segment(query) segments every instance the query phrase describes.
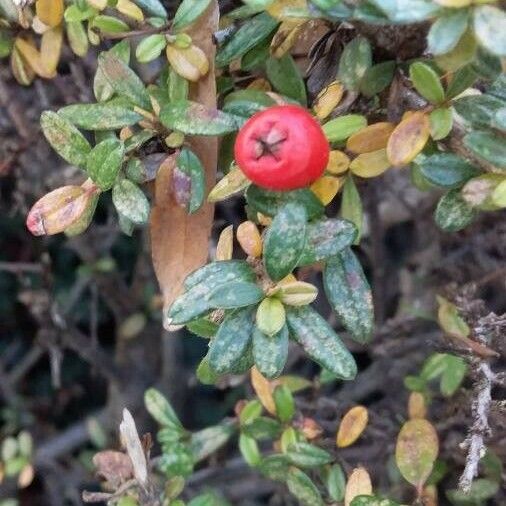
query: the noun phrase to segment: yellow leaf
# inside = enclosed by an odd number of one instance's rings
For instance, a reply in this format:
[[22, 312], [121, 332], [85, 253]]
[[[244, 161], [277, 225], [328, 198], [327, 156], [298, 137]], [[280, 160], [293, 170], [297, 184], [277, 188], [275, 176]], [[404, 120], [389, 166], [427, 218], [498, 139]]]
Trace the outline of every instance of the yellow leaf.
[[273, 17], [277, 19], [282, 20], [290, 16], [292, 9], [302, 9], [307, 8], [307, 0], [275, 0], [271, 4], [267, 6], [266, 11]]
[[201, 49], [194, 45], [187, 48], [179, 48], [172, 44], [168, 44], [166, 51], [167, 58], [174, 71], [189, 81], [195, 82], [208, 73], [209, 69], [209, 62], [205, 54]]
[[430, 136], [430, 123], [428, 115], [422, 112], [418, 111], [412, 113], [398, 124], [390, 136], [387, 147], [387, 155], [390, 162], [393, 166], [402, 166], [406, 165], [415, 159], [417, 155], [421, 152]]
[[372, 484], [368, 471], [363, 467], [358, 467], [353, 470], [346, 484], [344, 502], [345, 506], [349, 506], [354, 498], [360, 495], [372, 495]]
[[360, 436], [367, 426], [368, 420], [368, 412], [366, 408], [362, 406], [355, 406], [348, 411], [344, 416], [340, 424], [337, 435], [336, 443], [339, 448], [343, 448], [352, 445]]
[[60, 59], [63, 37], [63, 30], [60, 25], [45, 32], [41, 38], [41, 44], [40, 55], [42, 64], [45, 66], [48, 76], [54, 76]]
[[424, 419], [427, 413], [427, 409], [424, 396], [419, 392], [411, 392], [408, 402], [408, 413], [410, 419], [415, 419], [419, 418]]
[[238, 167], [234, 166], [212, 189], [208, 196], [208, 202], [216, 202], [221, 201], [247, 188], [251, 183], [244, 174]]
[[36, 5], [36, 14], [39, 19], [46, 25], [50, 27], [54, 27], [60, 24], [63, 18], [64, 8], [64, 0], [37, 0]]
[[340, 102], [344, 93], [344, 86], [337, 80], [331, 83], [320, 92], [315, 100], [313, 107], [315, 114], [320, 121], [326, 119]]
[[15, 46], [18, 50], [26, 64], [33, 69], [34, 72], [39, 76], [45, 78], [52, 78], [57, 74], [53, 71], [51, 74], [47, 69], [41, 58], [41, 55], [33, 43], [33, 42], [22, 39], [18, 37], [15, 42]]
[[30, 85], [35, 77], [35, 74], [32, 68], [27, 64], [26, 64], [17, 48], [15, 46], [11, 53], [10, 63], [12, 72], [17, 82], [22, 85], [26, 86]]
[[256, 224], [250, 221], [245, 221], [239, 225], [236, 233], [238, 242], [245, 253], [249, 256], [256, 258], [261, 256], [263, 247], [262, 239], [260, 233]]
[[370, 178], [378, 176], [385, 172], [391, 165], [391, 164], [387, 157], [386, 149], [379, 149], [379, 150], [358, 155], [350, 164], [350, 169], [353, 174], [363, 178]]
[[311, 185], [310, 190], [316, 195], [323, 205], [328, 205], [334, 198], [342, 187], [344, 182], [344, 178], [340, 178], [332, 176], [328, 176], [324, 175], [319, 178]]
[[270, 82], [263, 78], [258, 78], [254, 80], [247, 86], [247, 89], [251, 89], [263, 91], [271, 91], [272, 89]]
[[472, 0], [434, 0], [436, 3], [444, 7], [451, 8], [461, 8], [470, 5], [472, 2]]
[[298, 36], [306, 20], [300, 19], [290, 19], [282, 22], [272, 40], [270, 47], [270, 54], [276, 58], [280, 58], [290, 50], [298, 40]]
[[395, 127], [392, 123], [386, 122], [380, 122], [365, 127], [348, 138], [346, 146], [347, 150], [357, 154], [367, 153], [385, 148], [386, 148], [389, 138]]
[[229, 225], [221, 232], [218, 240], [215, 259], [218, 261], [227, 260], [231, 260], [233, 253], [233, 225]]
[[470, 333], [470, 328], [464, 320], [459, 314], [457, 307], [449, 301], [442, 297], [437, 296], [438, 306], [438, 321], [440, 326], [446, 333], [455, 337], [459, 337], [466, 338]]
[[260, 401], [265, 408], [270, 414], [275, 415], [276, 413], [276, 408], [274, 400], [272, 393], [273, 391], [273, 387], [269, 381], [261, 374], [255, 366], [251, 370], [251, 380], [253, 388]]
[[339, 175], [345, 173], [348, 169], [350, 165], [350, 160], [348, 156], [344, 152], [337, 150], [331, 150], [329, 156], [329, 161], [326, 168], [326, 172], [328, 172], [334, 175]]
[[118, 0], [116, 7], [117, 10], [124, 15], [137, 21], [144, 21], [144, 16], [142, 10], [130, 0]]

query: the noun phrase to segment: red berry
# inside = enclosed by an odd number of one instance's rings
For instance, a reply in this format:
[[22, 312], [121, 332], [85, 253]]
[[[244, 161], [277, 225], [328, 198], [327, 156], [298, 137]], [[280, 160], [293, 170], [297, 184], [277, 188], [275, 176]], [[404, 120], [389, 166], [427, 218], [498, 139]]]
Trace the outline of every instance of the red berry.
[[272, 190], [291, 190], [308, 186], [322, 175], [327, 165], [329, 156], [329, 144], [318, 122], [302, 107], [291, 105], [272, 106], [252, 116], [239, 131], [235, 145], [235, 160], [239, 167], [252, 182], [261, 187]]

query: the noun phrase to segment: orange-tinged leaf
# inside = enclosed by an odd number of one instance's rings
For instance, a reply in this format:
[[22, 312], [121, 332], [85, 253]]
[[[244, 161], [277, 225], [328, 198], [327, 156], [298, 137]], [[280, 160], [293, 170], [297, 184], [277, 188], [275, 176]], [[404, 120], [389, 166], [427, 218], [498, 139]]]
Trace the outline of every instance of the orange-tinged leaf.
[[32, 42], [18, 37], [15, 42], [15, 46], [18, 50], [24, 61], [38, 76], [45, 78], [51, 78], [55, 76], [55, 72], [51, 73], [47, 71], [46, 67], [41, 58], [41, 54]]
[[[167, 167], [159, 171], [156, 181], [155, 200], [151, 215], [150, 227], [153, 262], [162, 293], [165, 307], [169, 307], [181, 291], [183, 282], [187, 275], [204, 264], [208, 256], [208, 243], [213, 221], [214, 207], [211, 203], [204, 204], [198, 211], [189, 215], [175, 200], [170, 185], [172, 169], [176, 164], [173, 156], [167, 163]], [[209, 108], [216, 109], [216, 84], [214, 68], [215, 52], [215, 45], [213, 41], [213, 34], [218, 28], [219, 13], [217, 1], [213, 0], [207, 11], [186, 31], [205, 53], [211, 65], [209, 72], [190, 89], [190, 99], [200, 103]], [[197, 137], [187, 139], [188, 145], [204, 164], [207, 192], [212, 188], [216, 180], [218, 142], [215, 137]]]
[[181, 76], [189, 81], [196, 82], [208, 73], [209, 69], [209, 61], [204, 51], [195, 45], [192, 45], [187, 48], [180, 48], [173, 44], [168, 44], [166, 50], [167, 58], [174, 71]]
[[427, 413], [427, 409], [426, 405], [425, 398], [420, 392], [411, 392], [408, 402], [408, 413], [410, 419], [418, 419], [416, 418], [424, 419]]
[[355, 175], [364, 178], [370, 178], [378, 176], [385, 172], [385, 171], [392, 166], [387, 156], [386, 149], [379, 149], [379, 150], [358, 155], [350, 164], [350, 171]]
[[251, 370], [251, 380], [252, 386], [261, 403], [270, 414], [275, 415], [276, 413], [276, 408], [273, 396], [272, 394], [273, 390], [273, 386], [258, 370], [254, 365]]
[[439, 448], [437, 433], [431, 423], [424, 419], [413, 419], [404, 424], [398, 436], [396, 448], [396, 463], [403, 477], [421, 492], [423, 486], [432, 471], [433, 465], [437, 457]]
[[245, 221], [239, 225], [236, 235], [239, 243], [244, 252], [249, 256], [256, 258], [262, 256], [263, 242], [260, 233], [256, 224], [250, 221]]
[[344, 416], [340, 424], [337, 435], [336, 441], [338, 448], [343, 448], [352, 445], [360, 436], [367, 426], [368, 420], [368, 412], [366, 408], [362, 406], [355, 406], [348, 411]]
[[349, 506], [354, 498], [360, 495], [372, 495], [372, 484], [368, 471], [363, 467], [358, 467], [353, 470], [347, 481], [345, 491], [345, 496], [344, 500], [345, 506]]
[[386, 148], [389, 138], [395, 127], [392, 123], [386, 122], [379, 122], [368, 126], [357, 132], [347, 139], [346, 149], [357, 154], [367, 153], [385, 148]]
[[35, 77], [35, 73], [31, 67], [25, 62], [20, 53], [16, 47], [14, 47], [11, 53], [10, 63], [12, 72], [17, 82], [22, 85], [26, 86], [30, 85]]
[[218, 261], [227, 260], [231, 260], [233, 253], [233, 225], [229, 225], [221, 232], [217, 243], [215, 259]]
[[315, 114], [318, 119], [322, 120], [328, 117], [330, 114], [340, 102], [344, 93], [344, 86], [337, 80], [331, 83], [320, 92], [315, 100], [313, 107]]
[[328, 205], [334, 198], [342, 187], [344, 183], [344, 178], [337, 177], [324, 175], [315, 181], [310, 187], [311, 191], [316, 195], [323, 205]]
[[57, 189], [45, 195], [34, 204], [29, 213], [26, 220], [26, 225], [30, 232], [35, 236], [48, 235], [52, 235], [63, 232], [67, 228], [77, 221], [85, 211], [89, 200], [93, 194], [93, 190], [87, 190], [79, 186], [68, 185]]
[[36, 13], [38, 18], [46, 25], [50, 27], [54, 27], [60, 24], [63, 18], [64, 8], [64, 0], [37, 0], [36, 5]]
[[56, 74], [56, 70], [60, 59], [63, 37], [63, 30], [60, 25], [45, 32], [42, 36], [40, 54], [42, 64], [45, 66], [47, 75], [51, 76]]
[[344, 152], [337, 150], [331, 150], [329, 156], [329, 160], [326, 168], [326, 172], [335, 175], [339, 175], [345, 173], [348, 169], [350, 165], [350, 160], [348, 156]]
[[388, 141], [387, 148], [387, 156], [393, 166], [402, 166], [411, 162], [421, 152], [430, 136], [430, 123], [428, 115], [422, 112], [418, 111], [409, 115], [398, 124], [392, 133]]

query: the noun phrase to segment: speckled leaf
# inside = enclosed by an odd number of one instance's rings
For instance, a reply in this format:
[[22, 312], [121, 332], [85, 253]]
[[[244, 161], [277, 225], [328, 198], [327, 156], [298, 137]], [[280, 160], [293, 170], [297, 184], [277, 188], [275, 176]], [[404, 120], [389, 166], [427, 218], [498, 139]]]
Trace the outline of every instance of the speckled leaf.
[[84, 167], [86, 163], [87, 154], [91, 151], [91, 146], [83, 135], [66, 119], [54, 112], [50, 111], [46, 111], [42, 113], [40, 121], [43, 132], [49, 143], [60, 156], [69, 163], [77, 166]]
[[345, 327], [350, 333], [352, 338], [358, 342], [363, 343], [367, 342], [371, 339], [374, 325], [374, 316], [371, 290], [358, 260], [350, 248], [345, 248], [333, 258], [327, 262], [324, 273], [324, 286], [327, 297], [332, 307], [339, 317]]
[[278, 281], [290, 273], [295, 268], [304, 248], [306, 237], [306, 228], [307, 214], [304, 206], [297, 203], [286, 203], [279, 211], [274, 218], [272, 223], [265, 236], [264, 247], [264, 263], [268, 274], [273, 281]]
[[286, 362], [288, 354], [288, 346], [289, 338], [288, 329], [285, 324], [282, 329], [276, 334], [272, 336], [267, 336], [256, 327], [253, 332], [253, 355], [256, 367], [266, 377], [270, 379], [278, 377], [282, 372]]
[[241, 117], [248, 118], [257, 112], [271, 106], [275, 103], [273, 99], [263, 91], [252, 89], [244, 89], [234, 91], [226, 96], [223, 107], [223, 111]]
[[286, 480], [289, 491], [295, 496], [302, 506], [323, 506], [324, 502], [318, 489], [309, 476], [300, 470], [294, 467], [291, 467], [288, 472]]
[[327, 259], [336, 254], [344, 248], [353, 244], [357, 237], [358, 231], [356, 227], [351, 221], [340, 219], [330, 219], [326, 218], [311, 222], [307, 226], [307, 235], [305, 245], [301, 256], [298, 262], [298, 266], [313, 264]]
[[447, 232], [455, 232], [464, 228], [470, 224], [474, 220], [476, 213], [470, 205], [463, 199], [459, 189], [455, 189], [442, 196], [437, 206], [434, 216], [436, 222], [441, 229]]
[[190, 446], [195, 462], [198, 462], [207, 458], [214, 453], [226, 443], [234, 435], [235, 431], [233, 425], [225, 422], [214, 426], [208, 427], [192, 434], [190, 441]]
[[252, 305], [258, 303], [264, 296], [262, 289], [255, 283], [240, 281], [233, 281], [228, 283], [220, 285], [211, 292], [209, 296], [209, 303], [212, 308], [219, 308], [226, 309], [237, 308]]
[[309, 468], [318, 467], [330, 463], [332, 460], [332, 456], [326, 451], [309, 443], [301, 442], [290, 446], [286, 454], [289, 460], [292, 464], [300, 467]]
[[350, 42], [344, 48], [341, 55], [337, 77], [342, 82], [346, 89], [356, 91], [359, 89], [360, 83], [365, 73], [372, 66], [372, 54], [370, 42], [364, 37], [358, 36]]
[[215, 337], [212, 339], [208, 356], [209, 364], [213, 370], [221, 374], [227, 373], [233, 370], [234, 366], [245, 353], [251, 341], [254, 324], [253, 316], [254, 312], [253, 308], [246, 308], [238, 310], [227, 316], [221, 325]]
[[259, 467], [260, 472], [270, 479], [284, 482], [286, 479], [288, 471], [290, 467], [288, 460], [285, 455], [277, 454], [273, 454], [265, 457], [260, 464]]
[[141, 225], [147, 222], [150, 210], [150, 205], [147, 198], [139, 187], [127, 179], [122, 179], [114, 185], [112, 193], [112, 199], [114, 205], [120, 214], [126, 217], [135, 224]]
[[357, 371], [357, 367], [354, 359], [342, 342], [339, 337], [324, 319], [318, 313], [308, 306], [287, 308], [287, 321], [290, 334], [304, 349], [311, 358], [340, 378], [347, 380], [353, 379]]
[[423, 158], [418, 164], [422, 174], [430, 183], [445, 188], [452, 188], [460, 186], [473, 177], [480, 174], [480, 170], [475, 167], [464, 159], [452, 153], [437, 153]]
[[[100, 103], [108, 100], [114, 95], [114, 90], [109, 83], [100, 66], [98, 66], [94, 77], [93, 89], [95, 97]], [[126, 38], [111, 48], [108, 52], [117, 56], [126, 64], [128, 64], [130, 60], [130, 43]]]
[[278, 21], [265, 12], [263, 12], [245, 22], [241, 27], [218, 53], [216, 59], [216, 63], [218, 67], [222, 67], [245, 54], [266, 38], [271, 34], [278, 24]]
[[320, 217], [324, 211], [324, 207], [315, 195], [308, 189], [303, 189], [285, 192], [277, 192], [265, 190], [255, 185], [250, 185], [246, 192], [246, 199], [249, 207], [256, 212], [269, 216], [275, 216], [286, 203], [293, 202], [299, 203], [305, 207], [308, 220]]
[[477, 131], [472, 131], [465, 136], [463, 140], [464, 144], [476, 154], [480, 157], [496, 166], [498, 169], [506, 170], [506, 144], [504, 141], [504, 137], [493, 132]]
[[468, 11], [465, 9], [449, 9], [447, 14], [437, 17], [436, 21], [432, 24], [427, 37], [428, 51], [435, 55], [446, 53], [454, 48], [466, 30], [468, 25]]
[[183, 0], [180, 4], [174, 16], [172, 24], [172, 28], [175, 32], [179, 32], [190, 25], [198, 19], [205, 11], [209, 6], [212, 0]]
[[99, 56], [98, 62], [99, 66], [112, 89], [120, 96], [127, 98], [140, 107], [147, 110], [151, 110], [151, 104], [149, 95], [142, 81], [119, 56], [112, 53], [104, 53]]
[[221, 135], [232, 132], [238, 129], [242, 121], [235, 116], [215, 109], [210, 109], [201, 104], [189, 101], [179, 101], [167, 105], [162, 108], [160, 116], [160, 120], [166, 127], [177, 130], [186, 134], [199, 135]]
[[457, 113], [474, 127], [486, 127], [490, 126], [495, 114], [500, 108], [504, 106], [505, 101], [489, 95], [474, 95], [461, 98], [452, 103]]
[[130, 108], [113, 102], [109, 103], [81, 104], [70, 105], [62, 108], [57, 113], [78, 127], [87, 130], [113, 130], [132, 125], [144, 118]]
[[381, 498], [377, 496], [367, 495], [359, 495], [354, 498], [351, 502], [350, 506], [401, 506], [400, 504], [394, 501], [387, 499]]
[[421, 419], [410, 420], [404, 424], [398, 436], [395, 455], [398, 468], [404, 478], [411, 484], [420, 489], [428, 478], [432, 470], [433, 466], [438, 454], [438, 436], [433, 426], [427, 420]]
[[195, 153], [187, 148], [183, 148], [178, 155], [173, 175], [173, 189], [177, 202], [185, 207], [189, 213], [194, 213], [202, 206], [205, 196], [205, 178], [204, 167]]
[[504, 11], [495, 6], [488, 5], [477, 6], [474, 10], [474, 17], [473, 22], [474, 32], [480, 44], [488, 51], [495, 55], [503, 57], [506, 56], [506, 32], [505, 28], [506, 22], [506, 15]]
[[303, 106], [307, 106], [307, 98], [305, 85], [298, 68], [292, 56], [288, 53], [280, 58], [269, 57], [266, 62], [266, 70], [267, 76], [276, 91], [287, 97], [294, 99]]
[[217, 287], [220, 283], [224, 283], [232, 281], [247, 281], [252, 282], [256, 279], [254, 271], [246, 261], [242, 260], [228, 260], [224, 261], [218, 261], [210, 263], [194, 271], [187, 276], [184, 282], [185, 289], [188, 290], [204, 281], [211, 289]]
[[90, 177], [97, 185], [103, 191], [109, 190], [114, 185], [122, 163], [125, 151], [123, 142], [116, 139], [106, 139], [95, 146], [87, 157], [86, 169]]

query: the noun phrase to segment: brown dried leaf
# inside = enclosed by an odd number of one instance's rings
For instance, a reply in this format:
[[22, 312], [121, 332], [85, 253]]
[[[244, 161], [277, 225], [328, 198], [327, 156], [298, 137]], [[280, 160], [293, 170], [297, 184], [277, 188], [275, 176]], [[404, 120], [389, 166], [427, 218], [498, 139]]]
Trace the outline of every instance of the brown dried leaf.
[[125, 408], [123, 411], [123, 418], [119, 428], [122, 442], [126, 449], [133, 468], [133, 474], [140, 485], [145, 485], [148, 477], [146, 455], [138, 434], [135, 422], [130, 412]]
[[48, 76], [52, 76], [56, 74], [56, 70], [60, 59], [63, 37], [63, 30], [61, 26], [54, 27], [56, 28], [48, 30], [42, 35], [41, 42], [40, 55], [42, 63], [45, 67]]
[[125, 482], [133, 477], [133, 467], [132, 462], [128, 455], [119, 451], [105, 450], [94, 455], [93, 459], [93, 463], [97, 471], [97, 474], [113, 485], [118, 485]]
[[[163, 296], [165, 308], [169, 306], [181, 291], [182, 284], [187, 274], [201, 266], [206, 262], [208, 254], [208, 244], [214, 213], [214, 206], [208, 202], [197, 212], [190, 215], [177, 204], [170, 189], [172, 169], [175, 165], [175, 157], [169, 157], [159, 170], [155, 185], [155, 203], [151, 215], [151, 234], [152, 254], [154, 266]], [[204, 51], [210, 64], [210, 69], [206, 76], [190, 87], [190, 99], [213, 109], [217, 107], [214, 65], [215, 51], [212, 35], [218, 28], [219, 13], [217, 1], [214, 0], [204, 15], [188, 29], [187, 33], [191, 36], [194, 43]], [[213, 187], [216, 177], [218, 142], [217, 138], [202, 138], [196, 137], [188, 139], [189, 146], [203, 163], [206, 171], [206, 186], [208, 191]]]

